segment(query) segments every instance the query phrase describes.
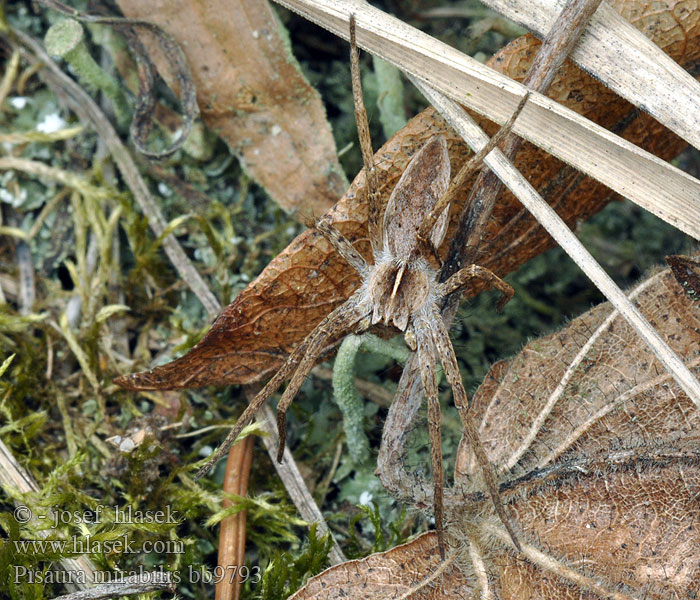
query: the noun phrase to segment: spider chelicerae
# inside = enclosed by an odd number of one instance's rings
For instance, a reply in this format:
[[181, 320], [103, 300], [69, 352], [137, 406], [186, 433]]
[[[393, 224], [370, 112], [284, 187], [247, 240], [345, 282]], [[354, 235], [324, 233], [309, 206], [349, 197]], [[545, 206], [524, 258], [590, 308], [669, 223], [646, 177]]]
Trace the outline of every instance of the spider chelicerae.
[[331, 342], [349, 333], [360, 333], [379, 323], [394, 327], [403, 333], [407, 346], [418, 354], [420, 374], [428, 404], [428, 416], [434, 495], [434, 513], [441, 554], [444, 558], [443, 503], [444, 475], [441, 450], [440, 412], [436, 370], [439, 359], [453, 392], [453, 397], [467, 438], [481, 467], [484, 479], [497, 513], [518, 548], [519, 543], [499, 497], [497, 482], [469, 412], [468, 398], [461, 377], [457, 361], [441, 311], [444, 302], [450, 295], [462, 292], [474, 278], [484, 280], [504, 294], [499, 307], [513, 296], [512, 288], [488, 269], [473, 264], [455, 273], [444, 282], [440, 282], [441, 261], [437, 251], [446, 234], [450, 199], [454, 192], [481, 163], [484, 157], [508, 134], [527, 99], [526, 95], [510, 119], [483, 149], [470, 159], [451, 184], [449, 155], [445, 138], [434, 136], [414, 155], [393, 191], [382, 216], [381, 201], [377, 192], [377, 180], [366, 112], [363, 105], [354, 18], [350, 21], [351, 68], [356, 120], [367, 180], [368, 229], [374, 263], [369, 263], [337, 229], [322, 219], [313, 225], [360, 276], [362, 284], [347, 300], [324, 318], [293, 351], [283, 365], [249, 404], [223, 443], [196, 476], [201, 477], [220, 459], [268, 398], [289, 378], [289, 383], [278, 404], [277, 419], [280, 440], [278, 460], [282, 457], [286, 436], [286, 412], [318, 358]]

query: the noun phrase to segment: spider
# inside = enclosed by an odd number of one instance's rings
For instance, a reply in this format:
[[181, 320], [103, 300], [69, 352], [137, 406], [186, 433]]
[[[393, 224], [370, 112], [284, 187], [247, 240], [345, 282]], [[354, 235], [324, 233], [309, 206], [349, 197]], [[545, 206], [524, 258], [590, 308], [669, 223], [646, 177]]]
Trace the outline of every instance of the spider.
[[454, 191], [508, 133], [527, 99], [526, 95], [511, 118], [485, 148], [471, 158], [450, 185], [450, 165], [445, 138], [435, 135], [414, 155], [391, 194], [382, 218], [367, 117], [362, 98], [354, 18], [350, 19], [350, 57], [355, 113], [367, 180], [369, 235], [374, 262], [369, 264], [344, 236], [328, 222], [321, 220], [313, 225], [360, 276], [361, 285], [347, 300], [324, 318], [293, 351], [282, 366], [251, 402], [225, 440], [196, 477], [201, 477], [221, 458], [263, 404], [286, 379], [290, 380], [278, 404], [277, 419], [280, 440], [278, 460], [282, 458], [286, 436], [286, 412], [318, 358], [330, 343], [349, 333], [360, 333], [379, 323], [394, 327], [403, 333], [407, 346], [418, 354], [420, 373], [428, 405], [428, 418], [434, 493], [434, 514], [441, 555], [444, 559], [443, 500], [444, 475], [441, 451], [440, 413], [436, 369], [439, 359], [453, 392], [453, 396], [466, 436], [480, 464], [486, 485], [498, 515], [506, 527], [516, 547], [520, 548], [517, 538], [500, 499], [496, 479], [469, 412], [468, 400], [448, 331], [441, 314], [442, 305], [450, 295], [461, 292], [475, 278], [484, 280], [503, 294], [499, 308], [513, 296], [513, 289], [488, 269], [473, 264], [455, 273], [444, 282], [440, 282], [441, 261], [437, 251], [446, 234], [450, 199]]

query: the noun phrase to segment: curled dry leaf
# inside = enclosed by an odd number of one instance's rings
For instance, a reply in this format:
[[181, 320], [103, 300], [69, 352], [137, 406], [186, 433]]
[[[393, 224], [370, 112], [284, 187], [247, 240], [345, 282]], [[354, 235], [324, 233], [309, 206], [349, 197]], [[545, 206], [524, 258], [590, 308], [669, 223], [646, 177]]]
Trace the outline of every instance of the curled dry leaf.
[[[192, 0], [141, 2], [134, 0], [119, 0], [118, 4], [127, 18], [150, 20], [175, 37], [185, 53], [194, 76], [201, 113], [206, 124], [226, 141], [230, 148], [240, 156], [247, 170], [281, 206], [289, 210], [306, 210], [320, 216], [334, 204], [345, 190], [345, 178], [337, 161], [335, 145], [320, 97], [302, 75], [285, 42], [281, 26], [266, 0], [237, 0], [233, 2]], [[153, 39], [139, 31], [158, 69], [169, 85], [177, 87]]]
[[[562, 331], [529, 344], [515, 359], [495, 366], [475, 397], [472, 409], [481, 422], [480, 433], [491, 460], [504, 474], [500, 493], [518, 529], [523, 553], [516, 553], [483, 492], [467, 490], [478, 486], [478, 471], [466, 441], [460, 446], [455, 480], [464, 484], [464, 492], [451, 496], [451, 517], [447, 528], [452, 547], [442, 574], [434, 576], [440, 564], [436, 537], [430, 533], [386, 553], [334, 567], [316, 577], [294, 596], [295, 600], [366, 597], [369, 588], [374, 598], [396, 598], [418, 586], [411, 598], [483, 597], [504, 600], [535, 598], [543, 600], [612, 598], [616, 599], [683, 600], [700, 597], [700, 413], [640, 343], [625, 321], [604, 304], [578, 318]], [[700, 372], [700, 312], [667, 269], [649, 278], [635, 293], [639, 308], [660, 330], [692, 369]]]
[[[333, 309], [343, 302], [360, 283], [356, 275], [317, 231], [308, 231], [297, 237], [217, 319], [206, 336], [185, 356], [159, 368], [117, 380], [120, 385], [133, 389], [165, 389], [250, 382], [262, 379], [279, 367], [294, 347]], [[681, 140], [567, 61], [554, 82], [548, 95], [666, 160], [673, 157], [686, 145]], [[517, 167], [569, 225], [592, 216], [614, 197], [608, 189], [525, 142], [516, 158]], [[480, 263], [501, 277], [551, 246], [551, 239], [508, 191], [501, 192], [483, 240]], [[456, 172], [468, 157], [470, 151], [432, 108], [416, 116], [376, 154], [380, 194], [386, 199], [413, 154], [431, 137], [439, 133], [447, 140], [452, 172]], [[691, 68], [700, 57], [700, 24], [688, 14], [684, 22], [676, 18], [677, 0], [666, 0], [660, 5], [617, 0], [614, 5], [622, 14], [636, 14], [635, 24], [678, 62]], [[367, 208], [364, 200], [365, 176], [361, 172], [338, 204], [326, 216], [367, 257]], [[491, 66], [521, 81], [540, 44], [533, 36], [522, 36], [492, 58]], [[453, 203], [448, 241], [472, 182], [468, 182]], [[445, 255], [447, 241], [440, 250]], [[492, 134], [496, 128], [485, 126]]]

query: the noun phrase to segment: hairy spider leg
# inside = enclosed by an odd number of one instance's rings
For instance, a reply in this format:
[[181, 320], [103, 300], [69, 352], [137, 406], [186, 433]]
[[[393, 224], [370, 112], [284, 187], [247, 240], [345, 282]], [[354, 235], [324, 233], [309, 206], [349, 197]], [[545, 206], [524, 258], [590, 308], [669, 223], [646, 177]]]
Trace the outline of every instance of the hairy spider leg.
[[368, 273], [368, 264], [362, 256], [354, 247], [349, 240], [332, 225], [322, 219], [313, 225], [331, 244], [341, 256], [351, 266], [363, 277]]
[[521, 546], [518, 540], [508, 515], [505, 510], [500, 497], [497, 481], [491, 464], [488, 458], [469, 410], [468, 397], [463, 384], [456, 357], [446, 328], [439, 309], [434, 304], [430, 326], [438, 355], [447, 379], [453, 391], [453, 401], [458, 411], [464, 430], [465, 434], [481, 468], [485, 483], [497, 514], [508, 532], [516, 548], [521, 551]]
[[306, 351], [299, 362], [294, 373], [277, 406], [277, 422], [279, 441], [277, 460], [281, 462], [286, 442], [286, 413], [288, 409], [325, 346], [326, 342], [330, 339], [349, 333], [359, 321], [368, 316], [370, 312], [369, 307], [364, 303], [359, 302], [359, 296], [361, 292], [356, 292], [352, 297], [332, 313], [333, 319], [325, 319], [317, 326], [309, 337], [314, 337], [306, 347]]
[[356, 24], [354, 15], [350, 16], [350, 55], [351, 75], [355, 117], [366, 176], [367, 183], [366, 190], [368, 209], [368, 230], [373, 256], [377, 256], [382, 247], [381, 199], [378, 191], [377, 174], [369, 129], [368, 119], [362, 96], [361, 78], [356, 39]]
[[346, 302], [327, 315], [307, 337], [294, 349], [285, 362], [250, 403], [246, 408], [223, 442], [208, 461], [199, 470], [195, 476], [196, 481], [210, 471], [214, 464], [220, 460], [240, 434], [244, 427], [248, 425], [263, 404], [280, 386], [284, 382], [303, 360], [310, 347], [314, 345], [318, 337], [327, 337], [327, 331], [333, 330], [338, 323], [342, 323], [352, 311], [357, 308], [357, 293]]
[[421, 318], [416, 318], [413, 323], [417, 340], [417, 346], [420, 374], [424, 390], [428, 403], [428, 418], [434, 497], [434, 515], [441, 559], [445, 558], [443, 503], [444, 473], [442, 460], [441, 427], [441, 419], [436, 372], [437, 363], [436, 358], [436, 351], [431, 333], [429, 324]]
[[497, 304], [497, 309], [500, 311], [513, 296], [514, 292], [513, 288], [490, 270], [482, 266], [474, 264], [462, 269], [455, 273], [443, 283], [439, 287], [439, 292], [444, 298], [455, 292], [461, 291], [466, 287], [472, 279], [482, 279], [501, 292], [503, 296]]

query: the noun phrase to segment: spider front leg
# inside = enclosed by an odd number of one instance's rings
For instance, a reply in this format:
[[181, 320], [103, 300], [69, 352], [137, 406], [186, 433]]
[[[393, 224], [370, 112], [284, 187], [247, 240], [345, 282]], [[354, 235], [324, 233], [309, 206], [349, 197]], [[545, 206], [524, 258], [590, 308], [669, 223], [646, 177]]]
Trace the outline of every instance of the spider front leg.
[[377, 173], [374, 161], [374, 153], [372, 147], [368, 119], [362, 95], [360, 67], [356, 41], [356, 27], [355, 16], [351, 15], [349, 24], [350, 32], [350, 61], [354, 109], [359, 141], [366, 175], [366, 195], [368, 203], [368, 230], [373, 256], [377, 256], [382, 247], [381, 199], [378, 190]]
[[[331, 335], [339, 335], [346, 331], [365, 315], [358, 309], [359, 303], [358, 294], [355, 294], [343, 304], [327, 315], [305, 339], [294, 349], [285, 362], [246, 408], [223, 442], [204, 466], [202, 466], [195, 476], [195, 481], [206, 474], [226, 453], [246, 425], [248, 425], [263, 404], [293, 372], [292, 381], [298, 383], [297, 390], [313, 365], [313, 362], [323, 348], [323, 342]], [[311, 364], [301, 378], [299, 383], [297, 373], [301, 371], [302, 364], [306, 368], [307, 364], [305, 359], [309, 354], [314, 355]], [[280, 431], [280, 451], [278, 455], [278, 460], [284, 449], [284, 437]]]
[[352, 297], [330, 314], [317, 326], [309, 336], [313, 338], [310, 343], [306, 346], [305, 351], [289, 383], [278, 404], [277, 411], [277, 422], [279, 441], [277, 460], [281, 463], [286, 441], [286, 412], [325, 346], [326, 342], [350, 332], [356, 324], [369, 314], [369, 309], [358, 300], [359, 295], [357, 291]]
[[428, 405], [428, 415], [430, 446], [434, 493], [434, 514], [440, 554], [443, 561], [445, 557], [445, 546], [443, 520], [443, 501], [444, 471], [442, 462], [441, 419], [436, 372], [437, 362], [436, 351], [428, 324], [416, 318], [414, 325], [421, 378]]
[[511, 522], [501, 501], [496, 478], [493, 469], [482, 444], [476, 427], [469, 412], [468, 398], [461, 377], [456, 357], [448, 333], [437, 305], [433, 305], [430, 323], [431, 331], [437, 352], [447, 379], [453, 389], [453, 400], [461, 419], [465, 434], [480, 466], [485, 483], [497, 514], [504, 525], [516, 548], [522, 550]]
[[500, 311], [513, 296], [514, 292], [513, 288], [487, 268], [473, 264], [455, 273], [439, 286], [439, 293], [444, 297], [461, 290], [465, 288], [472, 279], [480, 279], [487, 282], [493, 287], [497, 289], [503, 294], [503, 298], [498, 302], [497, 309]]
[[323, 220], [319, 220], [313, 225], [331, 244], [334, 248], [346, 261], [351, 266], [363, 277], [367, 274], [369, 268], [367, 263], [360, 253], [354, 247], [348, 239], [344, 236], [331, 224]]

